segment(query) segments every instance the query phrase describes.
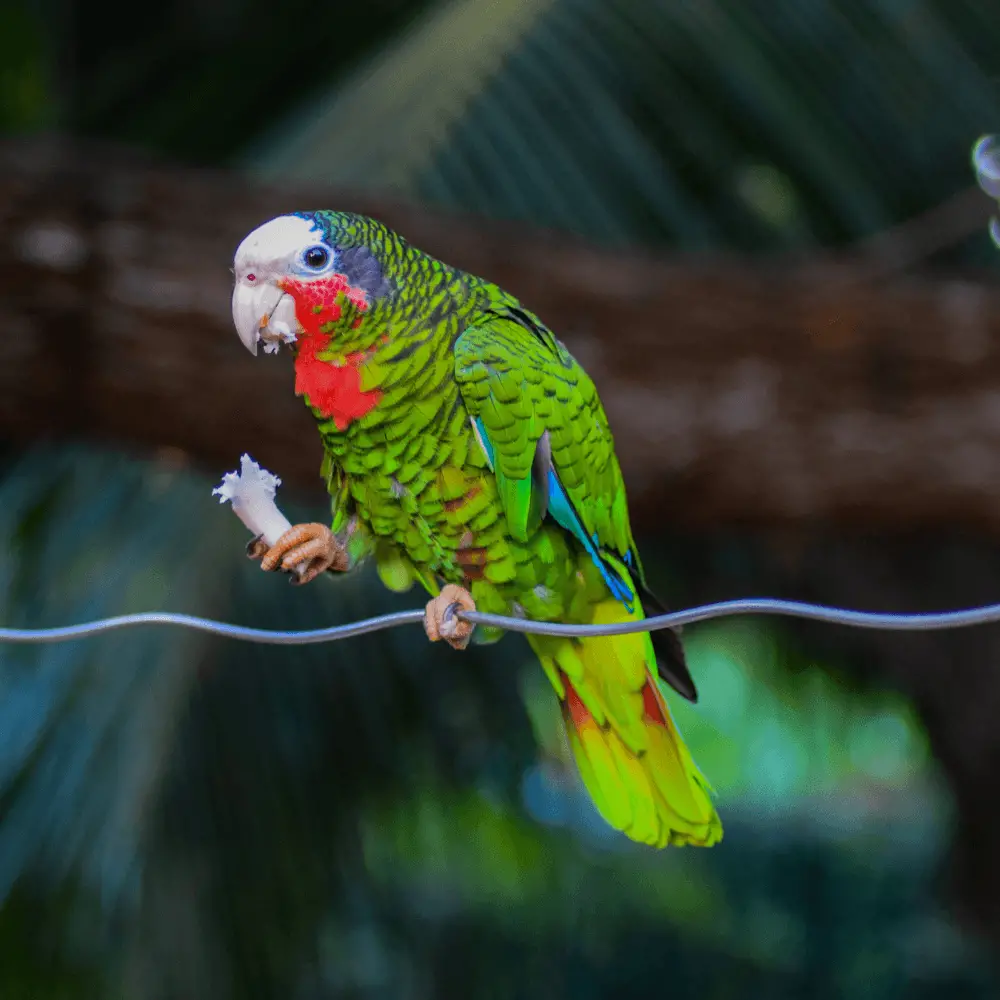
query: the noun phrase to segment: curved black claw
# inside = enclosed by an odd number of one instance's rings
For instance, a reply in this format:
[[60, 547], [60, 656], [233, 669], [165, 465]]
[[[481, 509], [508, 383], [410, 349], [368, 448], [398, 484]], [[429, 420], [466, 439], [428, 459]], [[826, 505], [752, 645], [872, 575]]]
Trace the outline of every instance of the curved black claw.
[[264, 540], [262, 535], [257, 535], [248, 542], [246, 546], [246, 554], [248, 558], [255, 560], [259, 560], [267, 550], [268, 546]]

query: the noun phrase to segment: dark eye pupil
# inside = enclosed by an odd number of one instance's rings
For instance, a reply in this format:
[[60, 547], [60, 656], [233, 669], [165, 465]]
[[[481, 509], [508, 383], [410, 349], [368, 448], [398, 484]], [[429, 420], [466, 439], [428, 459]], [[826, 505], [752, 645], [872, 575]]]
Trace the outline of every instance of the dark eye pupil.
[[322, 247], [312, 247], [307, 250], [305, 254], [305, 262], [309, 267], [318, 269], [324, 267], [327, 263], [329, 259], [328, 251]]

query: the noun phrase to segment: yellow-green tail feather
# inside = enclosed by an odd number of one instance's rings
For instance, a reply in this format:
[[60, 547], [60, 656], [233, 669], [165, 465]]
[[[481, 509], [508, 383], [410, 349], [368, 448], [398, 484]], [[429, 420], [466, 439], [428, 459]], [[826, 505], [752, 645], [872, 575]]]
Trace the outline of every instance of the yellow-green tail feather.
[[[578, 639], [533, 636], [530, 640], [559, 697], [571, 748], [587, 790], [605, 820], [634, 840], [658, 847], [686, 844], [709, 847], [722, 837], [722, 827], [710, 797], [709, 785], [700, 774], [672, 718], [656, 679], [655, 657], [648, 633]], [[632, 616], [619, 601], [608, 600], [594, 606], [593, 624], [629, 620], [642, 614], [638, 608]]]

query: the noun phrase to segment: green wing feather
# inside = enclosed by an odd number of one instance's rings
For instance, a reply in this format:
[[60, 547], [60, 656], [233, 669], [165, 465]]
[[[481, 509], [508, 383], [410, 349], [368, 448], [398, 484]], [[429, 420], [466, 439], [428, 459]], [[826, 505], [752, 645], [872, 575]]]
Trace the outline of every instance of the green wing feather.
[[597, 548], [634, 562], [637, 558], [628, 517], [623, 479], [614, 451], [612, 435], [592, 381], [565, 348], [535, 317], [521, 309], [507, 308], [489, 312], [462, 333], [455, 345], [457, 379], [467, 410], [480, 421], [490, 444], [499, 494], [511, 533], [517, 540], [526, 540], [539, 525], [549, 501], [544, 477], [539, 474], [538, 450], [547, 434], [543, 449], [588, 538], [596, 538]]

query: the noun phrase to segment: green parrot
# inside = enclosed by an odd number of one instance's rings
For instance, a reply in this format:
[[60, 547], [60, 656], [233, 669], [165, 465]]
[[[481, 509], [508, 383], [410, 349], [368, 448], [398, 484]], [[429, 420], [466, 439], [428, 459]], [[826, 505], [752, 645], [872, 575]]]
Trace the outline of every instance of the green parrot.
[[[630, 527], [625, 488], [606, 417], [591, 379], [547, 327], [512, 296], [493, 284], [427, 256], [376, 220], [350, 213], [316, 210], [279, 216], [247, 235], [234, 256], [233, 317], [240, 339], [251, 352], [275, 353], [285, 343], [294, 355], [295, 388], [316, 418], [325, 453], [322, 473], [332, 499], [332, 524], [295, 525], [272, 547], [257, 539], [247, 550], [267, 570], [285, 570], [304, 583], [327, 571], [348, 571], [370, 554], [386, 587], [402, 592], [418, 581], [431, 596], [424, 619], [428, 636], [464, 649], [473, 628], [454, 614], [455, 608], [584, 625], [642, 620], [645, 607], [663, 610], [646, 585]], [[673, 721], [657, 676], [693, 702], [697, 695], [676, 634], [663, 631], [610, 637], [527, 637], [560, 702], [569, 742], [585, 786], [606, 822], [636, 841], [660, 847], [670, 844], [713, 845], [723, 833], [708, 788]], [[493, 641], [501, 633], [480, 629], [476, 640]]]

